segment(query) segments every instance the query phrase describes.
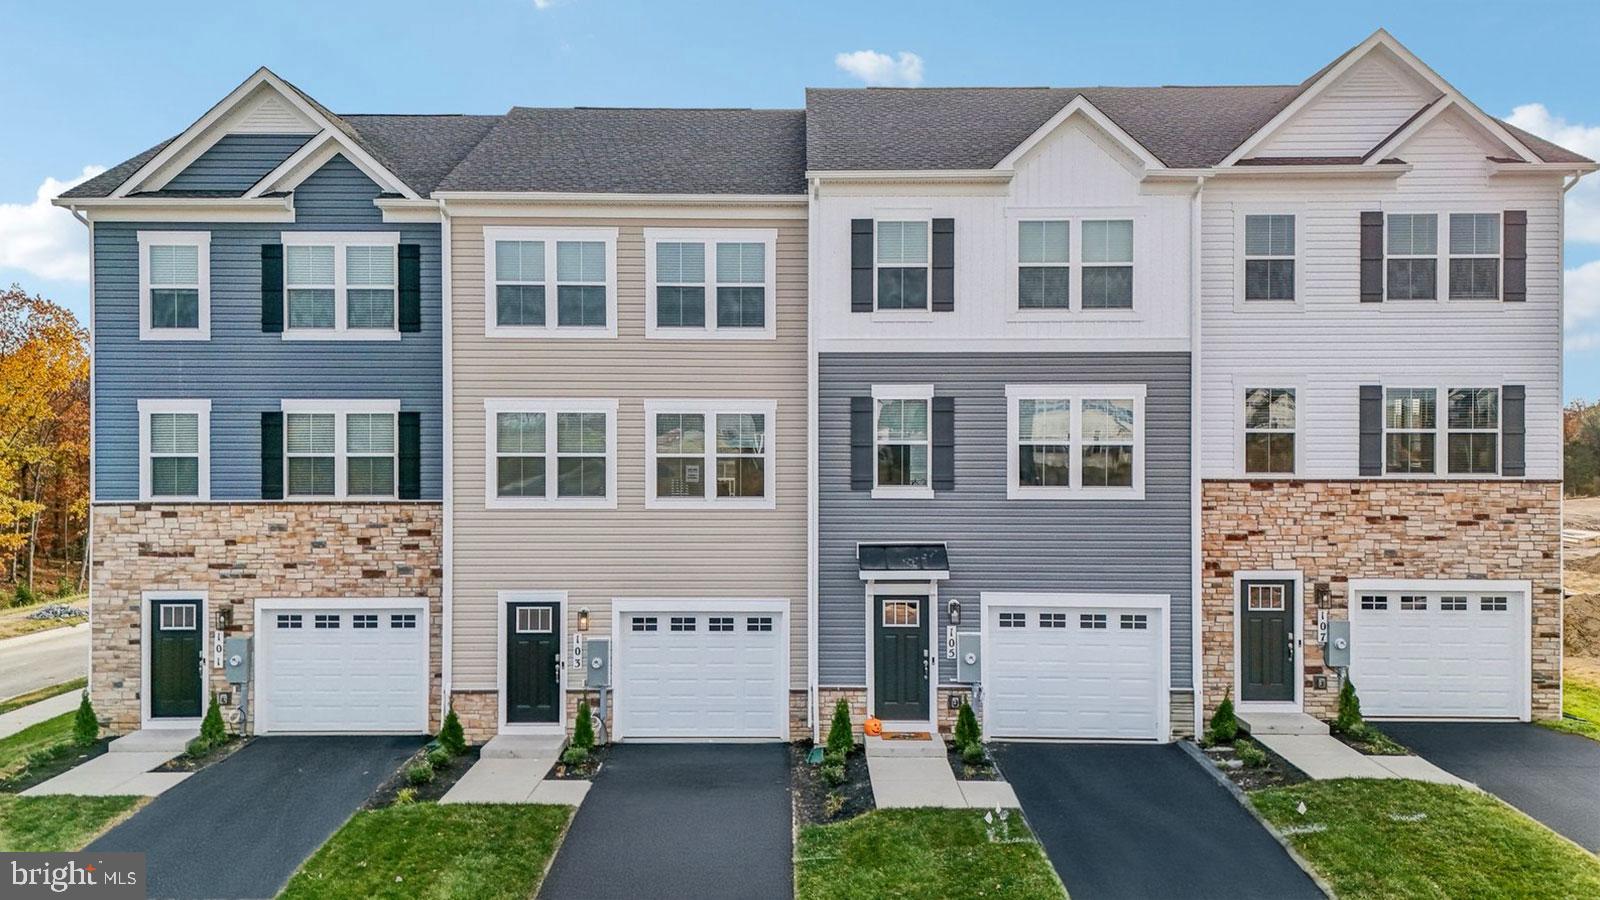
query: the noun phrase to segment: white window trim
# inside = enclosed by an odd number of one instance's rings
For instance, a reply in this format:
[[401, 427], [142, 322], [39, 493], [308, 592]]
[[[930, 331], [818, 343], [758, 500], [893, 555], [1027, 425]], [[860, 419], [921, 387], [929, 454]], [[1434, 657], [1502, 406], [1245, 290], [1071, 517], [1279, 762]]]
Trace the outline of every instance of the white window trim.
[[[617, 509], [618, 440], [617, 435], [618, 401], [614, 399], [534, 399], [493, 398], [484, 400], [485, 509]], [[556, 414], [575, 413], [603, 413], [606, 417], [606, 496], [602, 498], [561, 498], [557, 496], [557, 437]], [[545, 413], [546, 419], [545, 438], [546, 493], [544, 497], [498, 497], [497, 492], [497, 416], [502, 413]]]
[[[1502, 475], [1504, 466], [1503, 413], [1505, 384], [1495, 383], [1468, 383], [1463, 379], [1447, 383], [1398, 381], [1392, 384], [1383, 384], [1384, 410], [1382, 424], [1382, 451], [1383, 478], [1401, 480], [1445, 479], [1459, 481], [1517, 480], [1515, 476]], [[1449, 429], [1448, 404], [1449, 391], [1453, 389], [1475, 389], [1491, 388], [1496, 390], [1500, 406], [1497, 412], [1496, 472], [1492, 473], [1450, 473], [1448, 462], [1448, 445], [1450, 433], [1489, 433], [1487, 429]], [[1404, 473], [1387, 471], [1387, 438], [1392, 433], [1427, 433], [1428, 429], [1390, 429], [1387, 423], [1387, 394], [1390, 389], [1433, 390], [1435, 395], [1435, 427], [1431, 430], [1435, 437], [1434, 469], [1430, 472]]]
[[[1147, 389], [1145, 384], [1007, 384], [1006, 389], [1007, 419], [1006, 446], [1007, 500], [1143, 500], [1145, 495], [1145, 401]], [[1107, 400], [1130, 401], [1134, 404], [1133, 485], [1125, 487], [1085, 486], [1082, 482], [1082, 453], [1084, 446], [1082, 426], [1083, 404], [1084, 400]], [[1024, 399], [1064, 399], [1070, 401], [1069, 462], [1069, 484], [1065, 486], [1022, 486], [1018, 484], [1019, 466], [1017, 450], [1020, 438], [1020, 403]]]
[[[645, 234], [646, 339], [670, 339], [771, 340], [776, 338], [776, 229], [679, 229], [645, 228]], [[716, 294], [719, 284], [716, 279], [716, 247], [718, 243], [762, 243], [765, 249], [764, 276], [765, 315], [763, 328], [719, 327], [716, 322]], [[706, 250], [704, 259], [705, 323], [703, 327], [660, 327], [657, 323], [656, 244], [661, 243], [702, 243]], [[754, 284], [731, 285], [749, 287]]]
[[[1008, 320], [1015, 321], [1062, 320], [1084, 318], [1099, 320], [1136, 321], [1142, 319], [1141, 288], [1143, 280], [1139, 276], [1140, 211], [1133, 207], [1014, 207], [1006, 210], [1008, 262], [1006, 307]], [[1082, 257], [1082, 225], [1083, 221], [1128, 221], [1134, 224], [1134, 281], [1132, 306], [1128, 308], [1088, 309], [1083, 307], [1082, 272], [1085, 266]], [[1069, 231], [1069, 263], [1059, 265], [1069, 268], [1069, 305], [1065, 308], [1024, 309], [1020, 307], [1020, 233], [1022, 222], [1067, 222]], [[1095, 263], [1095, 267], [1125, 265], [1118, 263]]]
[[[1448, 295], [1448, 212], [1442, 212], [1436, 209], [1408, 209], [1383, 209], [1384, 234], [1383, 239], [1383, 270], [1382, 287], [1384, 304], [1368, 304], [1382, 307], [1391, 302], [1401, 304], [1403, 308], [1414, 308], [1424, 305], [1435, 305], [1444, 302]], [[1400, 260], [1419, 260], [1432, 258], [1435, 262], [1435, 297], [1431, 299], [1407, 299], [1391, 298], [1388, 291], [1388, 263], [1391, 259]], [[1416, 216], [1434, 215], [1436, 224], [1436, 245], [1434, 254], [1391, 254], [1389, 250], [1390, 218], [1397, 215]]]
[[[210, 501], [210, 462], [209, 417], [212, 402], [208, 399], [141, 399], [137, 401], [139, 421], [139, 500], [157, 502]], [[151, 452], [150, 417], [151, 413], [191, 413], [197, 415], [198, 493], [192, 497], [153, 497], [151, 491]]]
[[[931, 210], [925, 209], [900, 210], [889, 209], [875, 211], [873, 217], [872, 254], [872, 317], [887, 321], [930, 321], [934, 319], [932, 294], [933, 220]], [[928, 239], [926, 268], [927, 278], [927, 295], [924, 307], [908, 309], [880, 309], [878, 305], [878, 247], [879, 225], [884, 222], [921, 222], [925, 224]], [[915, 266], [890, 266], [894, 268], [915, 268]]]
[[[933, 417], [932, 402], [935, 387], [931, 384], [909, 385], [872, 385], [873, 483], [871, 494], [872, 499], [903, 498], [933, 498]], [[878, 446], [877, 435], [878, 403], [883, 400], [920, 400], [926, 402], [928, 413], [928, 484], [924, 486], [880, 486], [877, 482], [877, 452]]]
[[[1500, 478], [1503, 467], [1503, 419], [1504, 385], [1467, 385], [1457, 384], [1439, 389], [1440, 432], [1442, 439], [1435, 458], [1436, 466], [1444, 476], [1452, 478]], [[1453, 429], [1449, 423], [1449, 395], [1452, 390], [1474, 390], [1493, 389], [1496, 395], [1495, 416], [1496, 425], [1494, 429], [1474, 428]], [[1495, 471], [1490, 473], [1456, 473], [1449, 470], [1449, 451], [1450, 437], [1454, 434], [1491, 434], [1495, 435]]]
[[[1302, 414], [1305, 403], [1305, 381], [1298, 376], [1278, 377], [1268, 375], [1241, 380], [1236, 378], [1236, 386], [1234, 390], [1234, 408], [1239, 418], [1236, 440], [1237, 460], [1237, 471], [1241, 478], [1264, 481], [1297, 478], [1302, 468], [1304, 457], [1304, 422]], [[1248, 426], [1248, 414], [1245, 404], [1250, 389], [1293, 389], [1295, 397], [1293, 434], [1295, 438], [1294, 449], [1293, 470], [1287, 473], [1249, 472], [1247, 466], [1247, 436], [1253, 432]], [[1256, 429], [1255, 432], [1286, 433], [1283, 429]]]
[[[1444, 302], [1474, 305], [1499, 304], [1504, 302], [1505, 256], [1504, 235], [1506, 210], [1499, 208], [1488, 209], [1476, 207], [1440, 211], [1440, 276], [1436, 291]], [[1454, 259], [1494, 259], [1498, 261], [1496, 291], [1494, 298], [1450, 297], [1449, 262]], [[1454, 254], [1450, 252], [1451, 215], [1494, 215], [1496, 219], [1495, 241], [1497, 249], [1494, 254]]]
[[[486, 337], [509, 338], [597, 339], [617, 337], [617, 246], [619, 229], [612, 227], [512, 227], [488, 226], [483, 228], [484, 298], [484, 333]], [[496, 320], [496, 298], [495, 245], [497, 241], [542, 241], [545, 245], [545, 326], [500, 326]], [[606, 325], [602, 327], [578, 326], [558, 327], [557, 243], [562, 241], [601, 242], [605, 244], [606, 272]]]
[[[346, 231], [336, 232], [284, 231], [279, 237], [285, 249], [285, 272], [283, 293], [284, 323], [281, 339], [285, 341], [397, 341], [401, 339], [399, 328], [399, 297], [400, 291], [398, 250], [401, 236], [399, 232], [378, 232]], [[349, 328], [348, 320], [347, 248], [354, 246], [389, 247], [395, 254], [395, 279], [392, 324], [388, 329], [366, 328]], [[331, 246], [334, 251], [334, 303], [335, 323], [332, 329], [292, 328], [289, 324], [289, 294], [292, 288], [287, 279], [287, 248], [292, 246]]]
[[[1438, 385], [1422, 383], [1382, 384], [1381, 443], [1380, 448], [1383, 478], [1433, 478], [1439, 473], [1441, 456], [1445, 450], [1444, 443], [1440, 438], [1444, 435], [1443, 421], [1447, 411], [1441, 406], [1447, 395]], [[1435, 399], [1434, 424], [1431, 429], [1421, 428], [1398, 429], [1388, 426], [1388, 394], [1390, 390], [1432, 391]], [[1425, 472], [1392, 472], [1388, 470], [1388, 437], [1392, 434], [1427, 434], [1433, 434], [1434, 448], [1433, 457], [1434, 465], [1433, 470]]]
[[[352, 499], [360, 501], [394, 499], [397, 495], [399, 475], [399, 427], [398, 414], [402, 408], [400, 400], [307, 400], [285, 399], [280, 402], [280, 411], [285, 415], [284, 446], [282, 461], [284, 477], [284, 501], [289, 502], [328, 502], [337, 500]], [[395, 416], [395, 447], [394, 491], [387, 495], [348, 495], [347, 417], [349, 413], [368, 414], [390, 414]], [[335, 438], [334, 459], [335, 491], [333, 495], [293, 495], [289, 491], [288, 462], [287, 418], [288, 414], [332, 414], [335, 418]]]
[[[1401, 314], [1432, 306], [1461, 306], [1484, 312], [1505, 310], [1504, 293], [1505, 264], [1504, 257], [1504, 219], [1507, 209], [1500, 207], [1487, 208], [1478, 204], [1418, 204], [1414, 202], [1383, 203], [1378, 207], [1384, 214], [1384, 254], [1383, 303], [1358, 304], [1363, 309], [1379, 315], [1387, 313]], [[1500, 281], [1496, 299], [1453, 299], [1449, 297], [1449, 244], [1450, 214], [1496, 214], [1500, 216], [1500, 249], [1498, 255], [1467, 255], [1459, 258], [1500, 258]], [[1435, 215], [1438, 220], [1438, 242], [1436, 255], [1436, 298], [1432, 300], [1391, 300], [1388, 292], [1387, 261], [1391, 258], [1428, 258], [1424, 256], [1391, 256], [1388, 251], [1389, 217], [1393, 214], [1418, 214]]]
[[[1235, 310], [1265, 313], [1293, 311], [1298, 312], [1306, 309], [1306, 208], [1303, 204], [1283, 203], [1277, 204], [1243, 205], [1236, 207], [1234, 232], [1235, 240]], [[1292, 257], [1246, 257], [1246, 217], [1264, 215], [1294, 215], [1294, 230], [1295, 252]], [[1270, 259], [1293, 259], [1295, 264], [1294, 297], [1293, 301], [1277, 300], [1245, 300], [1247, 259]]]
[[[693, 508], [734, 509], [773, 509], [776, 505], [776, 462], [775, 441], [777, 406], [776, 401], [749, 401], [651, 400], [645, 402], [645, 508], [651, 509]], [[716, 470], [715, 419], [716, 414], [759, 414], [764, 416], [764, 496], [757, 498], [717, 498], [713, 490]], [[706, 418], [705, 450], [702, 455], [705, 475], [703, 480], [708, 496], [701, 498], [657, 498], [657, 431], [654, 423], [659, 414], [703, 414]]]
[[[140, 230], [136, 234], [139, 250], [138, 276], [139, 336], [140, 341], [210, 341], [210, 238], [210, 232], [150, 231]], [[150, 299], [151, 290], [149, 253], [152, 246], [193, 246], [197, 248], [198, 304], [197, 328], [157, 328], [152, 325]]]

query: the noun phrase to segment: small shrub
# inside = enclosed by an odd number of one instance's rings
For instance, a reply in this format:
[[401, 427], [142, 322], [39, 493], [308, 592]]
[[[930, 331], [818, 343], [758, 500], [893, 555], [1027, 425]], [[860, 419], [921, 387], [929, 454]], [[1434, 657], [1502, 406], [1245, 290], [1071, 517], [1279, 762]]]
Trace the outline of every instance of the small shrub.
[[1335, 727], [1340, 731], [1347, 734], [1356, 734], [1366, 727], [1361, 713], [1359, 700], [1352, 680], [1347, 673], [1340, 689]]
[[213, 743], [209, 741], [202, 735], [191, 740], [186, 746], [185, 755], [192, 759], [198, 759], [205, 756], [213, 747]]
[[407, 787], [399, 789], [395, 795], [392, 805], [401, 806], [413, 804], [416, 800], [416, 792], [414, 788]]
[[1235, 743], [1234, 747], [1236, 756], [1246, 767], [1257, 768], [1265, 765], [1267, 761], [1267, 756], [1265, 751], [1253, 742], [1246, 740], [1242, 740]]
[[831, 786], [837, 786], [844, 783], [847, 779], [845, 767], [842, 765], [829, 765], [825, 764], [820, 768], [820, 772], [824, 780]]
[[437, 737], [438, 744], [452, 756], [459, 755], [465, 752], [466, 746], [463, 729], [456, 714], [452, 708], [447, 714]]
[[562, 754], [560, 758], [562, 763], [570, 767], [581, 766], [589, 760], [590, 756], [590, 751], [586, 748], [575, 746], [569, 746]]
[[13, 605], [20, 607], [30, 605], [36, 602], [36, 596], [32, 589], [24, 582], [20, 582], [15, 585]]
[[836, 792], [830, 792], [824, 799], [823, 807], [826, 815], [830, 818], [837, 816], [843, 810], [846, 800], [843, 794]]
[[418, 764], [407, 768], [406, 777], [408, 783], [414, 786], [424, 785], [434, 780], [434, 772], [432, 767], [426, 764]]
[[981, 744], [981, 732], [973, 710], [969, 703], [963, 702], [960, 706], [954, 730], [953, 737], [956, 748], [965, 754], [967, 748], [973, 745]]
[[209, 704], [200, 729], [200, 737], [213, 747], [225, 742], [228, 737], [221, 713], [216, 694], [212, 692]]
[[961, 754], [963, 762], [970, 766], [981, 766], [985, 764], [986, 760], [986, 756], [981, 743], [972, 743], [967, 745], [962, 749]]
[[836, 753], [830, 750], [826, 752], [823, 757], [822, 765], [827, 766], [836, 766], [841, 768], [845, 766], [847, 757], [844, 754]]
[[74, 721], [74, 742], [79, 746], [87, 746], [94, 743], [98, 738], [100, 726], [86, 689], [82, 694], [80, 703]]
[[441, 769], [449, 765], [453, 757], [449, 751], [442, 747], [438, 747], [428, 752], [426, 758], [429, 765], [436, 770]]
[[826, 747], [828, 752], [842, 757], [848, 755], [854, 748], [853, 732], [848, 702], [841, 697], [836, 704], [826, 740]]
[[1231, 743], [1238, 735], [1238, 725], [1230, 692], [1219, 705], [1213, 715], [1208, 732], [1208, 738], [1213, 743]]
[[26, 755], [25, 760], [28, 768], [35, 768], [51, 764], [64, 758], [72, 752], [73, 746], [64, 742], [34, 751]]
[[595, 738], [591, 713], [586, 700], [580, 700], [577, 709], [576, 721], [572, 738], [569, 745], [573, 748], [580, 748], [586, 751], [591, 750], [595, 744]]

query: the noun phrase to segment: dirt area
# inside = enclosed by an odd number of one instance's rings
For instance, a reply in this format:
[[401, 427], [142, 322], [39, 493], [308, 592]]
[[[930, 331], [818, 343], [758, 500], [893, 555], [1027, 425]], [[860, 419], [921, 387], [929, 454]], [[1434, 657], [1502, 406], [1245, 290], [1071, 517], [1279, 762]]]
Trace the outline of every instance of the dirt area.
[[1225, 776], [1243, 790], [1252, 791], [1265, 788], [1290, 786], [1309, 780], [1306, 775], [1283, 758], [1258, 742], [1253, 742], [1265, 756], [1265, 762], [1258, 766], [1248, 766], [1241, 764], [1232, 745], [1222, 744], [1204, 748], [1204, 753]]
[[[469, 747], [466, 752], [451, 759], [447, 764], [435, 770], [431, 781], [418, 785], [410, 783], [408, 772], [413, 766], [426, 765], [427, 748], [424, 747], [411, 757], [386, 780], [363, 805], [362, 809], [379, 809], [393, 805], [397, 802], [435, 802], [442, 798], [466, 773], [478, 760], [481, 748]], [[403, 791], [410, 791], [405, 796], [409, 800], [400, 801]]]
[[822, 778], [818, 766], [806, 761], [813, 744], [806, 741], [790, 744], [790, 785], [796, 823], [801, 826], [842, 821], [876, 809], [864, 749], [858, 748], [846, 757], [845, 782], [833, 787]]
[[959, 780], [966, 781], [1004, 781], [998, 770], [993, 764], [993, 760], [986, 753], [982, 762], [976, 765], [967, 764], [960, 753], [956, 751], [954, 745], [947, 745], [947, 760], [955, 777]]
[[1600, 497], [1568, 498], [1564, 501], [1563, 555], [1564, 559], [1564, 586], [1568, 595], [1565, 607], [1563, 640], [1565, 651], [1569, 656], [1600, 658]]

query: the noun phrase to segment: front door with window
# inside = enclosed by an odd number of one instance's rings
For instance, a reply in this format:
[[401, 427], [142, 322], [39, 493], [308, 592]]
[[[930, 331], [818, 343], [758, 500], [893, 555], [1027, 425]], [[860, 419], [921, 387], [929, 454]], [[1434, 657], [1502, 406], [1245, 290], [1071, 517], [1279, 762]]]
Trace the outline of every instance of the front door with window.
[[1240, 699], [1244, 701], [1294, 701], [1297, 654], [1295, 643], [1293, 581], [1246, 581], [1241, 584], [1240, 609], [1241, 622], [1240, 635]]
[[152, 601], [150, 609], [150, 715], [152, 719], [171, 718], [175, 719], [200, 718], [202, 711], [202, 649], [200, 601], [195, 599]]
[[560, 671], [562, 651], [559, 606], [551, 603], [512, 603], [506, 608], [506, 719], [508, 723], [553, 723], [559, 721], [562, 701]]
[[928, 598], [921, 596], [886, 596], [875, 598], [876, 624], [874, 646], [874, 714], [881, 719], [901, 721], [927, 721], [930, 715], [929, 700], [930, 659], [929, 646]]

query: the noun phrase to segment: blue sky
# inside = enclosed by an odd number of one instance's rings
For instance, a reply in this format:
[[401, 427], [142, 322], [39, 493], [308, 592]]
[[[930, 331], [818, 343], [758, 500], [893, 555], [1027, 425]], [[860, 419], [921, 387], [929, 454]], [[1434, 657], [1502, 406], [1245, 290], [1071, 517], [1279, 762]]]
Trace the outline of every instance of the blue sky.
[[[80, 178], [87, 167], [114, 164], [181, 130], [258, 66], [268, 65], [337, 112], [500, 112], [513, 105], [800, 106], [805, 86], [857, 85], [865, 79], [934, 85], [1297, 83], [1381, 25], [1489, 112], [1518, 121], [1593, 157], [1600, 156], [1600, 98], [1592, 68], [1600, 51], [1600, 3], [1347, 2], [1304, 9], [1231, 2], [1115, 4], [1071, 2], [674, 2], [623, 0], [486, 0], [305, 3], [282, 0], [268, 8], [241, 4], [162, 3], [154, 16], [125, 1], [56, 4], [0, 0], [0, 15], [9, 39], [0, 64], [0, 120], [9, 139], [0, 143], [0, 286], [14, 281], [85, 311], [87, 292], [84, 229], [36, 199]], [[1567, 396], [1600, 398], [1600, 173], [1569, 194]]]

